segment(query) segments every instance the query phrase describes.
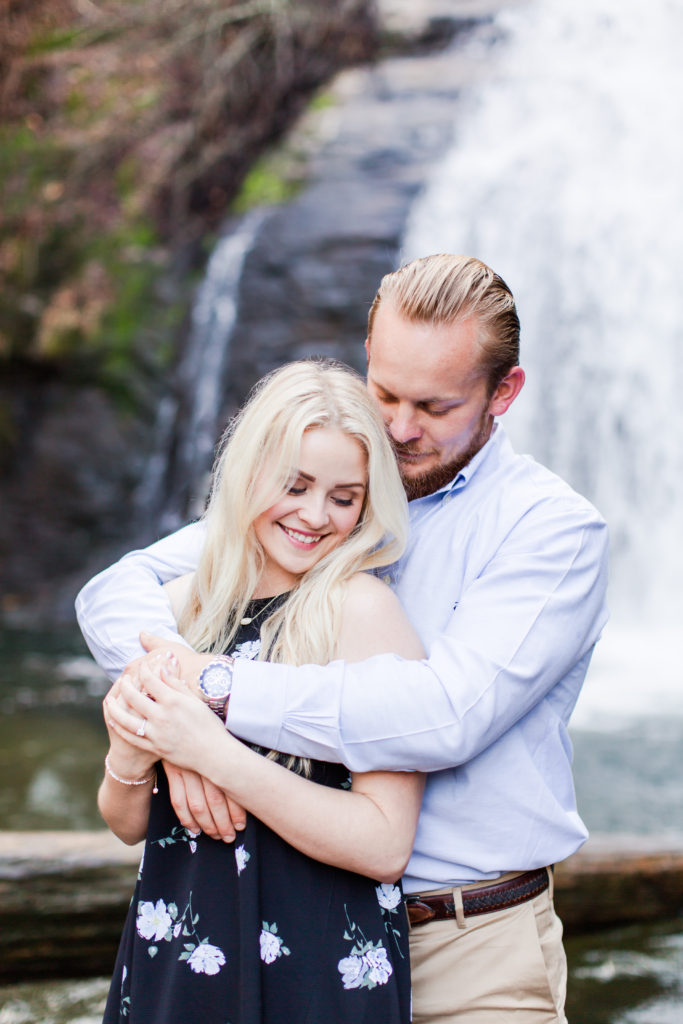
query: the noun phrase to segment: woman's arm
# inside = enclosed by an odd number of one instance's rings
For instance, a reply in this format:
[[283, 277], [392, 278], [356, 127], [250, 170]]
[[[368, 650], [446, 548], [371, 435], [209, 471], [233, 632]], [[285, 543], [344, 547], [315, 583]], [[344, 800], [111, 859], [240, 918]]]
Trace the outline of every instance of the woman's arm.
[[[121, 689], [132, 711], [119, 702], [110, 709], [115, 726], [133, 744], [155, 756], [167, 759], [177, 766], [198, 772], [239, 802], [303, 853], [325, 862], [374, 877], [381, 881], [395, 881], [402, 873], [412, 848], [422, 790], [422, 777], [416, 773], [371, 773], [354, 777], [351, 791], [332, 789], [307, 780], [246, 747], [227, 732], [218, 718], [195, 696], [176, 688], [180, 684], [164, 672], [164, 681], [145, 665], [142, 671], [145, 693], [139, 691], [126, 680]], [[142, 718], [147, 718], [146, 737], [137, 737], [136, 730]]]
[[110, 740], [110, 746], [105, 763], [105, 773], [98, 792], [98, 807], [102, 816], [109, 827], [123, 842], [132, 845], [142, 840], [146, 834], [151, 796], [156, 776], [155, 765], [157, 758], [125, 741], [116, 731], [112, 721], [111, 709], [123, 703], [120, 693], [121, 682], [116, 682], [103, 701], [103, 712]]
[[[113, 709], [115, 725], [128, 740], [181, 767], [199, 772], [279, 833], [286, 841], [313, 858], [385, 881], [394, 881], [402, 874], [412, 849], [424, 779], [416, 773], [369, 773], [353, 776], [351, 791], [332, 789], [312, 782], [255, 753], [228, 734], [216, 716], [165, 672], [168, 685], [146, 665], [143, 671], [144, 695], [127, 683], [123, 692], [134, 713], [122, 706]], [[404, 657], [422, 657], [422, 647], [390, 590], [371, 577], [350, 581], [339, 645], [339, 657], [366, 657], [385, 649], [388, 641]], [[142, 717], [149, 719], [145, 738], [136, 737], [135, 731]]]

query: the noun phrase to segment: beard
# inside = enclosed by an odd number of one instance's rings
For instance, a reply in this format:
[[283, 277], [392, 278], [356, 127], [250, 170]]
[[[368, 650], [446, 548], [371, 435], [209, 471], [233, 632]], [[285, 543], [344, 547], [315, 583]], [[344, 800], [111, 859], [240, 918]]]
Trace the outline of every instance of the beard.
[[453, 480], [481, 449], [489, 438], [492, 426], [488, 412], [483, 417], [469, 444], [451, 460], [437, 465], [423, 473], [416, 476], [409, 476], [403, 472], [401, 464], [401, 453], [414, 454], [419, 450], [412, 444], [401, 444], [392, 440], [392, 444], [398, 460], [399, 471], [408, 501], [423, 497], [434, 493]]

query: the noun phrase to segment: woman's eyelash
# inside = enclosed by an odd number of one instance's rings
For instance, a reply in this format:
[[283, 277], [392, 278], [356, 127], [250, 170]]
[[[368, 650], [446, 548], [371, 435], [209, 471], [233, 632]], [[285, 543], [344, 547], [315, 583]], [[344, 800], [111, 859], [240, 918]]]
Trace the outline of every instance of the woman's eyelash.
[[[338, 506], [349, 507], [353, 504], [354, 500], [353, 498], [346, 499], [335, 497], [332, 499]], [[298, 487], [294, 486], [289, 488], [288, 493], [292, 495], [300, 495], [305, 493], [307, 487]]]

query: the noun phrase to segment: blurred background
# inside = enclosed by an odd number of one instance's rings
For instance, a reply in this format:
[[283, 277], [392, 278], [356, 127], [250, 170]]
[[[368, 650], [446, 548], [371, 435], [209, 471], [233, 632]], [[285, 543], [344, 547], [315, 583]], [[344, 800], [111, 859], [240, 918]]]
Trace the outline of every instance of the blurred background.
[[[0, 10], [0, 504], [0, 766], [0, 831], [99, 830], [95, 799], [106, 743], [99, 707], [107, 682], [91, 660], [74, 624], [73, 597], [84, 581], [125, 551], [163, 535], [201, 512], [216, 437], [255, 379], [286, 360], [317, 353], [335, 356], [362, 370], [366, 316], [381, 275], [414, 256], [443, 250], [476, 254], [502, 274], [518, 299], [527, 386], [505, 421], [517, 450], [530, 452], [594, 501], [610, 524], [613, 548], [610, 599], [612, 613], [572, 723], [579, 808], [593, 834], [638, 836], [661, 848], [683, 841], [683, 675], [680, 656], [683, 550], [678, 540], [683, 505], [682, 294], [683, 73], [680, 68], [683, 10], [677, 0], [274, 0], [146, 0], [136, 3], [84, 0], [10, 0]], [[683, 1014], [683, 928], [674, 906], [666, 921], [570, 938], [570, 1018], [589, 1024], [669, 1024]], [[0, 1024], [97, 1020], [107, 980], [93, 979], [0, 988]]]

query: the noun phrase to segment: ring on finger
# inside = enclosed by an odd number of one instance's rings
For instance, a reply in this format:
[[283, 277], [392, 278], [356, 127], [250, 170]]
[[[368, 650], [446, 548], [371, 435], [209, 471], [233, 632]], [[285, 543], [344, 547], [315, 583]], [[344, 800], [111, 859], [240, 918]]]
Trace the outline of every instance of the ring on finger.
[[147, 723], [147, 719], [143, 718], [139, 726], [136, 731], [136, 736], [144, 737], [146, 733]]

